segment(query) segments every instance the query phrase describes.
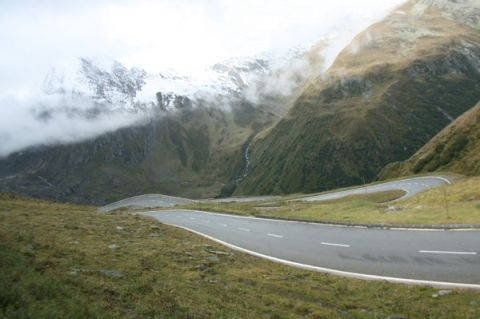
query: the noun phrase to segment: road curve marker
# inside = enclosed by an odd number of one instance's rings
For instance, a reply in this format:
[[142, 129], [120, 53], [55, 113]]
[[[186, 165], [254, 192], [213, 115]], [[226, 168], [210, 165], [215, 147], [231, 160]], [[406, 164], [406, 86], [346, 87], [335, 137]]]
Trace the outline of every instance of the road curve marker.
[[283, 236], [281, 235], [269, 233], [267, 235], [271, 237], [279, 238], [283, 238]]
[[470, 252], [452, 251], [438, 251], [424, 250], [420, 250], [419, 253], [436, 254], [444, 254], [461, 255], [477, 255], [477, 252]]
[[345, 244], [331, 243], [325, 242], [321, 242], [322, 245], [331, 246], [340, 247], [344, 247], [349, 248], [350, 246], [351, 245]]

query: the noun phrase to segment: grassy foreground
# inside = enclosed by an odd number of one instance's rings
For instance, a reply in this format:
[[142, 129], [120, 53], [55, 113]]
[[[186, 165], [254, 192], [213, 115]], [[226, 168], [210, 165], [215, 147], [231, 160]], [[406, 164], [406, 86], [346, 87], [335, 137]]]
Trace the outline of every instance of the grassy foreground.
[[398, 313], [407, 318], [477, 318], [480, 314], [480, 293], [471, 291], [458, 291], [436, 298], [432, 297], [437, 289], [347, 279], [283, 266], [233, 251], [187, 232], [160, 224], [147, 218], [126, 214], [102, 215], [90, 207], [63, 205], [2, 195], [0, 199], [0, 318], [265, 318], [386, 318]]
[[430, 190], [408, 199], [387, 203], [388, 201], [402, 196], [395, 191], [364, 195], [358, 195], [332, 201], [318, 202], [284, 201], [265, 203], [254, 202], [246, 203], [196, 203], [185, 207], [196, 209], [230, 213], [244, 215], [326, 222], [398, 225], [421, 225], [480, 224], [480, 177], [460, 179], [454, 184]]

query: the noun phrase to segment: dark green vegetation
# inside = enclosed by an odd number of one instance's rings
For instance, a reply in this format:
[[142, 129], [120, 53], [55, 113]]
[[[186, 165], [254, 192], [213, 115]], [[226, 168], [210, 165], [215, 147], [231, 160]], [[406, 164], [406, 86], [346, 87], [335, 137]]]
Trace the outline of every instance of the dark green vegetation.
[[61, 145], [35, 148], [14, 154], [0, 161], [0, 190], [70, 202], [104, 204], [135, 195], [149, 193], [160, 193], [195, 198], [216, 196], [224, 186], [234, 180], [244, 167], [243, 150], [250, 137], [275, 119], [273, 114], [266, 113], [247, 104], [240, 103], [232, 106], [233, 112], [222, 111], [217, 108], [209, 106], [193, 108], [185, 106], [174, 114], [165, 115], [161, 114], [147, 123], [109, 133], [92, 140], [69, 145]]
[[229, 250], [221, 246], [184, 231], [158, 224], [152, 220], [127, 214], [103, 215], [96, 212], [94, 208], [59, 204], [2, 195], [0, 201], [0, 317], [11, 318], [297, 318], [384, 318], [398, 313], [408, 318], [477, 318], [480, 313], [480, 294], [472, 291], [458, 291], [433, 299], [436, 289], [346, 279], [287, 267]]
[[294, 105], [287, 117], [283, 119], [272, 129], [257, 138], [251, 148], [252, 169], [250, 174], [237, 189], [235, 194], [281, 194], [297, 192], [307, 193], [357, 184], [374, 179], [382, 168], [390, 162], [407, 159], [454, 119], [474, 105], [480, 98], [480, 34], [478, 24], [471, 22], [468, 12], [461, 11], [458, 3], [450, 2], [443, 8], [443, 2], [427, 1], [412, 0], [383, 20], [364, 31], [340, 54], [325, 76], [312, 79]]
[[466, 175], [480, 175], [480, 103], [464, 114], [437, 135], [409, 159], [405, 162], [389, 164], [380, 174], [380, 178], [389, 178], [413, 174], [437, 171], [449, 171], [459, 173]]

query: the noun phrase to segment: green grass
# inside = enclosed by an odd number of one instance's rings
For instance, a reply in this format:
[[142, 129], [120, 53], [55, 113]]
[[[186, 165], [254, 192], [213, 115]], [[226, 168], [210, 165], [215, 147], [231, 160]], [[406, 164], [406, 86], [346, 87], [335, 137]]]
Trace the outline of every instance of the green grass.
[[403, 225], [421, 225], [480, 224], [480, 178], [464, 178], [451, 185], [430, 190], [408, 199], [388, 203], [388, 201], [399, 197], [403, 194], [396, 192], [382, 192], [374, 194], [351, 196], [337, 200], [320, 202], [283, 201], [271, 202], [267, 204], [259, 202], [241, 203], [196, 203], [182, 208], [188, 208], [245, 215], [310, 221], [344, 223], [379, 224], [396, 226]]
[[5, 318], [385, 318], [394, 314], [402, 314], [408, 318], [478, 318], [480, 311], [480, 293], [472, 291], [459, 291], [437, 298], [431, 296], [438, 291], [432, 288], [347, 279], [288, 267], [236, 252], [185, 231], [157, 223], [153, 220], [125, 213], [102, 215], [90, 207], [64, 205], [9, 196], [0, 196], [0, 317]]

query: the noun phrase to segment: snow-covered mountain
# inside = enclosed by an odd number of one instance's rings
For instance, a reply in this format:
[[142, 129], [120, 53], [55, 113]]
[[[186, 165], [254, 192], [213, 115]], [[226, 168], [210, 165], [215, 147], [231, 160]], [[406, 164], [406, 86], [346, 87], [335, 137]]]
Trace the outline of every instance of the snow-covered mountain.
[[[88, 203], [107, 203], [128, 196], [151, 191], [190, 197], [228, 196], [250, 170], [250, 144], [254, 136], [280, 119], [278, 109], [284, 107], [283, 96], [289, 92], [285, 83], [291, 75], [284, 77], [281, 68], [298, 70], [298, 60], [303, 58], [301, 54], [277, 57], [273, 55], [240, 59], [233, 59], [216, 64], [199, 73], [186, 75], [176, 72], [149, 73], [141, 68], [128, 68], [119, 63], [82, 58], [69, 69], [53, 69], [44, 80], [42, 99], [33, 99], [25, 132], [35, 132], [35, 139], [26, 140], [22, 146], [14, 145], [3, 152], [8, 156], [0, 160], [0, 190], [16, 191], [34, 196]], [[271, 94], [273, 88], [267, 85], [272, 77], [280, 84], [276, 98], [270, 97], [270, 105], [259, 97], [257, 105], [247, 98], [253, 92]]]
[[145, 84], [145, 79], [148, 75], [143, 69], [137, 68], [128, 69], [118, 62], [114, 61], [107, 65], [103, 66], [92, 59], [80, 58], [77, 65], [74, 66], [73, 70], [60, 70], [52, 68], [45, 78], [43, 85], [44, 92], [49, 95], [61, 95], [65, 97], [71, 97], [80, 96], [89, 97], [97, 103], [105, 104], [117, 108], [129, 108], [135, 105], [137, 92], [139, 92]]
[[279, 53], [274, 53], [270, 52], [248, 57], [232, 58], [215, 64], [199, 72], [186, 75], [170, 70], [147, 76], [145, 88], [138, 94], [146, 99], [145, 101], [152, 97], [152, 92], [161, 92], [165, 95], [180, 95], [185, 96], [193, 100], [197, 99], [203, 99], [207, 97], [230, 96], [241, 96], [247, 89], [257, 85], [280, 70], [283, 70], [295, 67], [298, 60], [303, 60], [306, 49], [301, 47], [296, 47], [285, 52]]
[[[64, 103], [63, 108], [94, 114], [119, 111], [140, 112], [158, 108], [162, 111], [170, 112], [182, 107], [194, 106], [198, 101], [208, 101], [222, 108], [228, 99], [245, 97], [248, 91], [256, 90], [272, 76], [286, 69], [298, 67], [298, 62], [304, 58], [305, 49], [297, 47], [282, 54], [266, 53], [252, 57], [234, 58], [215, 64], [200, 72], [189, 74], [183, 74], [170, 69], [157, 73], [150, 73], [139, 67], [128, 68], [116, 61], [102, 61], [86, 58], [80, 58], [77, 64], [68, 69], [52, 68], [45, 78], [43, 85], [43, 90], [46, 95], [60, 97]], [[48, 108], [43, 105], [41, 114], [45, 114]]]

